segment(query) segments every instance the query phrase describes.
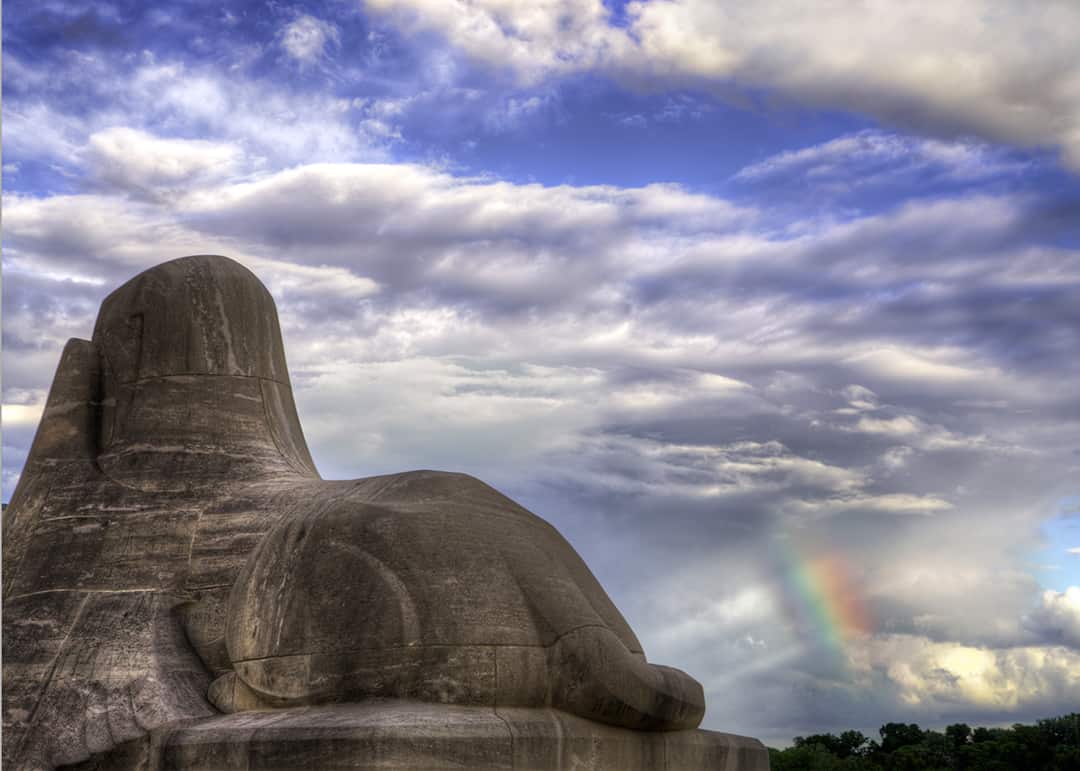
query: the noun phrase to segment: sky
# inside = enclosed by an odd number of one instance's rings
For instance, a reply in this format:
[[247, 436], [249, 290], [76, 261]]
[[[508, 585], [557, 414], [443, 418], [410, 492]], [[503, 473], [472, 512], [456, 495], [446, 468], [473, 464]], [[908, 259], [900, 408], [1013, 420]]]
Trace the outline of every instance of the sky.
[[582, 555], [640, 637], [650, 660], [680, 667], [704, 683], [708, 707], [704, 727], [755, 736], [781, 747], [797, 735], [855, 728], [873, 736], [884, 722], [1007, 724], [1072, 712], [1080, 702], [1080, 239], [1080, 6], [1071, 0], [829, 3], [709, 0], [327, 0], [316, 2], [43, 0], [8, 5], [3, 16], [3, 500], [15, 487], [64, 341], [88, 336], [106, 293], [148, 266], [192, 253], [224, 253], [251, 268], [271, 290], [279, 310], [299, 414], [321, 475], [341, 479], [422, 468], [467, 471], [554, 523]]

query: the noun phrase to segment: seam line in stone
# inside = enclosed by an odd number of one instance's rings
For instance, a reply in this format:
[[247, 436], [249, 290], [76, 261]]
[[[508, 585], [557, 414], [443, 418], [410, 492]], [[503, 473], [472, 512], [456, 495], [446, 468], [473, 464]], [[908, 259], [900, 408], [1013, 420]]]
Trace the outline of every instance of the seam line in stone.
[[119, 385], [124, 386], [138, 385], [146, 382], [166, 380], [182, 377], [233, 378], [263, 380], [275, 383], [287, 388], [291, 391], [291, 384], [272, 378], [265, 377], [260, 375], [228, 374], [207, 373], [191, 372], [193, 373], [173, 373], [166, 375], [154, 375], [142, 377], [129, 381], [120, 382]]
[[73, 593], [98, 594], [143, 593], [148, 593], [165, 594], [170, 592], [167, 588], [159, 587], [151, 588], [113, 589], [71, 588], [59, 588], [40, 590], [26, 593], [6, 598], [5, 602], [11, 602], [29, 597], [54, 593]]
[[40, 518], [38, 523], [74, 520], [116, 520], [121, 522], [140, 517], [153, 515], [163, 517], [172, 516], [178, 514], [187, 514], [192, 512], [183, 510], [171, 511], [159, 508], [148, 508], [144, 509], [136, 509], [109, 511], [108, 510], [93, 514], [79, 514]]
[[555, 644], [558, 640], [548, 644], [524, 643], [495, 643], [487, 642], [465, 643], [419, 643], [377, 647], [368, 647], [336, 651], [317, 651], [288, 653], [233, 660], [233, 664], [261, 662], [272, 659], [283, 659], [306, 656], [313, 656], [330, 655], [341, 656], [366, 653], [375, 653], [414, 649], [461, 648], [535, 648], [546, 649]]

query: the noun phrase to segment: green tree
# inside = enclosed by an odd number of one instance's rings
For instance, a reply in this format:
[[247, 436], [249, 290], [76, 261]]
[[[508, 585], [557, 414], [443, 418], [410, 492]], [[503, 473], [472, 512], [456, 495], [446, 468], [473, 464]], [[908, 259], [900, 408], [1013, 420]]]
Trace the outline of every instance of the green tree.
[[880, 751], [887, 754], [891, 754], [903, 747], [921, 744], [925, 733], [915, 724], [894, 723], [890, 722], [881, 727], [879, 731], [881, 738]]
[[816, 734], [805, 737], [796, 737], [793, 741], [795, 747], [818, 745], [824, 748], [833, 755], [842, 759], [860, 755], [868, 741], [867, 737], [860, 732], [853, 730], [847, 730], [839, 736], [831, 734]]
[[870, 744], [868, 737], [856, 730], [849, 730], [841, 733], [840, 738], [841, 745], [845, 753], [841, 757], [858, 757], [866, 754], [869, 748]]
[[796, 738], [792, 747], [782, 751], [771, 749], [770, 756], [773, 771], [1080, 771], [1080, 713], [1036, 721], [1035, 725], [1016, 724], [1007, 729], [978, 727], [974, 729], [963, 723], [950, 725], [942, 732], [920, 729], [916, 724], [888, 723], [880, 728], [881, 743], [869, 739], [858, 731], [844, 731], [840, 735], [820, 734]]
[[792, 747], [782, 751], [770, 750], [770, 763], [771, 771], [846, 771], [857, 768], [846, 761], [834, 755], [821, 744], [811, 743]]
[[971, 727], [963, 723], [949, 725], [945, 730], [946, 735], [953, 747], [959, 747], [967, 744], [971, 739], [972, 731]]
[[950, 768], [956, 771], [966, 771], [972, 768], [969, 749], [972, 739], [972, 728], [965, 723], [951, 724], [945, 730], [946, 742]]
[[980, 727], [974, 729], [972, 736], [975, 743], [980, 743], [996, 741], [1002, 733], [1004, 729], [995, 729]]
[[1080, 713], [1074, 713], [1069, 715], [1037, 721], [1036, 726], [1043, 735], [1046, 742], [1054, 746], [1073, 746], [1080, 747]]

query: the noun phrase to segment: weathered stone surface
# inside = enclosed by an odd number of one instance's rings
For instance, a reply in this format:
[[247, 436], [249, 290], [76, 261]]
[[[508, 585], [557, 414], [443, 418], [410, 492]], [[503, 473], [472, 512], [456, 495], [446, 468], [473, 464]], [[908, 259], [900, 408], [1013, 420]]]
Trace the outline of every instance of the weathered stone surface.
[[186, 769], [202, 771], [281, 771], [305, 768], [325, 769], [439, 771], [474, 769], [548, 771], [615, 769], [622, 771], [768, 771], [768, 755], [757, 741], [710, 731], [647, 732], [602, 725], [551, 708], [488, 708], [380, 700], [360, 703], [238, 713], [163, 729], [117, 749], [115, 759], [108, 756], [77, 766], [78, 771], [159, 770]]
[[40, 770], [78, 762], [85, 768], [765, 768], [768, 757], [758, 742], [695, 730], [705, 709], [700, 685], [683, 672], [647, 662], [637, 638], [575, 551], [551, 525], [476, 479], [460, 474], [420, 471], [349, 481], [323, 481], [316, 474], [295, 412], [273, 300], [251, 272], [223, 257], [197, 256], [165, 263], [129, 281], [105, 300], [91, 341], [72, 340], [65, 349], [32, 451], [4, 524], [4, 766]]

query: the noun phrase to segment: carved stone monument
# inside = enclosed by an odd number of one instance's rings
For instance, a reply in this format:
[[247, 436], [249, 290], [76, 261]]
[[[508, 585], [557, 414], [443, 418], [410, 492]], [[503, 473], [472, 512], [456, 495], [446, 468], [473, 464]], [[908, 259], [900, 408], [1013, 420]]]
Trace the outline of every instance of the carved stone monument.
[[[63, 352], [37, 435], [3, 525], [3, 768], [48, 770], [67, 764], [89, 769], [767, 769], [768, 754], [758, 741], [697, 729], [705, 707], [701, 685], [681, 671], [647, 662], [639, 641], [579, 556], [551, 525], [472, 476], [421, 470], [351, 481], [322, 481], [313, 466], [295, 410], [274, 302], [250, 271], [223, 256], [193, 256], [161, 264], [126, 283], [104, 300], [91, 341], [72, 339]], [[356, 405], [344, 405], [342, 418], [363, 420], [361, 394]]]

